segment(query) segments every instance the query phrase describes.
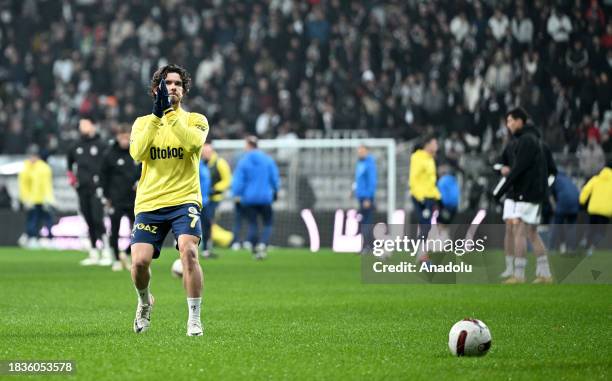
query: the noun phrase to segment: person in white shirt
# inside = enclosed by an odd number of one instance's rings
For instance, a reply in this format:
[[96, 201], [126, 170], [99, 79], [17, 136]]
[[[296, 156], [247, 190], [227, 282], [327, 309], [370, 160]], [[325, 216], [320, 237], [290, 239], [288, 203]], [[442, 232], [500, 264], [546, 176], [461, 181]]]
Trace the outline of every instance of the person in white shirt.
[[553, 8], [553, 10], [547, 21], [547, 31], [553, 40], [557, 43], [565, 43], [569, 40], [570, 34], [572, 31], [572, 25], [571, 21], [567, 15], [560, 13], [557, 8]]
[[488, 25], [491, 30], [493, 36], [498, 42], [502, 40], [506, 37], [509, 26], [509, 21], [506, 15], [502, 13], [502, 12], [499, 8], [495, 10], [493, 17], [489, 18]]

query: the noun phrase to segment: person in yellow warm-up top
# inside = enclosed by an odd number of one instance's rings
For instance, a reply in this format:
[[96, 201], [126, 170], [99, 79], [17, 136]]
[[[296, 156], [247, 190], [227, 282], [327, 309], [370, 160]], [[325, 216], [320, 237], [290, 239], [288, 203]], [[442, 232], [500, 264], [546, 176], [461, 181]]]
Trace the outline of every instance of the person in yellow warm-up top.
[[154, 300], [149, 290], [150, 273], [149, 268], [153, 259], [159, 257], [164, 239], [171, 228], [175, 236], [183, 268], [183, 284], [186, 291], [189, 314], [187, 325], [187, 336], [201, 336], [203, 332], [200, 315], [203, 275], [198, 259], [198, 247], [201, 235], [200, 213], [202, 205], [202, 196], [200, 190], [199, 168], [201, 151], [209, 130], [208, 122], [204, 115], [185, 111], [181, 106], [182, 99], [189, 92], [191, 77], [185, 69], [177, 65], [168, 65], [160, 68], [154, 73], [151, 83], [151, 94], [155, 100], [152, 114], [140, 117], [133, 123], [129, 151], [133, 159], [142, 163], [142, 172], [137, 188], [135, 203], [135, 220], [131, 238], [132, 278], [138, 294], [138, 304], [133, 328], [136, 333], [146, 332], [150, 326], [151, 312]]
[[[428, 235], [431, 228], [431, 220], [433, 212], [436, 208], [441, 196], [436, 184], [437, 179], [435, 157], [438, 147], [437, 139], [433, 135], [425, 136], [420, 147], [412, 154], [410, 159], [409, 180], [409, 188], [418, 217], [419, 231], [418, 238], [424, 241], [427, 240]], [[429, 262], [426, 249], [422, 246], [417, 259], [422, 262]]]
[[230, 187], [232, 179], [232, 175], [230, 166], [224, 158], [220, 157], [208, 141], [202, 149], [202, 159], [209, 169], [211, 182], [209, 190], [209, 202], [204, 205], [202, 212], [206, 217], [202, 219], [203, 224], [202, 231], [203, 229], [202, 243], [203, 247], [202, 258], [215, 258], [216, 256], [212, 251], [211, 229], [214, 222], [217, 207], [224, 197], [225, 191]]
[[18, 175], [20, 200], [24, 207], [27, 211], [25, 236], [20, 239], [19, 243], [30, 248], [38, 248], [39, 230], [42, 222], [47, 228], [48, 232], [48, 238], [52, 238], [51, 230], [53, 217], [50, 210], [55, 201], [53, 193], [52, 174], [51, 168], [40, 156], [38, 147], [34, 145], [28, 149], [29, 159], [25, 161], [23, 169]]
[[588, 202], [587, 210], [590, 226], [587, 235], [587, 255], [592, 255], [593, 251], [597, 245], [605, 235], [606, 225], [609, 223], [612, 216], [612, 160], [609, 160], [606, 166], [602, 169], [598, 175], [592, 177], [584, 186], [581, 191], [579, 198], [580, 205], [584, 205]]

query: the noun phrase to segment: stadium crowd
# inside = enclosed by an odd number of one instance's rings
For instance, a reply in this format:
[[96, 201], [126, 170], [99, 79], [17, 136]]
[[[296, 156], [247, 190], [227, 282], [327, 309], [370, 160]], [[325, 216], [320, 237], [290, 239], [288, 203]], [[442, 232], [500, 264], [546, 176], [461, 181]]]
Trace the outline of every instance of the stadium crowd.
[[64, 143], [78, 138], [78, 117], [82, 114], [96, 114], [103, 133], [111, 137], [114, 126], [150, 111], [150, 100], [139, 95], [147, 88], [153, 70], [167, 62], [181, 63], [193, 73], [194, 85], [186, 104], [208, 116], [212, 138], [240, 138], [249, 133], [264, 137], [279, 137], [290, 133], [304, 137], [307, 130], [364, 129], [373, 137], [412, 138], [432, 129], [447, 140], [442, 144], [447, 155], [464, 151], [491, 151], [499, 146], [505, 133], [503, 122], [505, 111], [516, 104], [526, 108], [554, 151], [611, 153], [612, 49], [612, 1], [427, 1], [405, 0], [377, 1], [308, 0], [196, 1], [184, 0], [119, 2], [115, 0], [66, 0], [62, 1], [2, 0], [0, 10], [0, 154], [23, 153], [32, 141], [50, 152], [63, 152]]

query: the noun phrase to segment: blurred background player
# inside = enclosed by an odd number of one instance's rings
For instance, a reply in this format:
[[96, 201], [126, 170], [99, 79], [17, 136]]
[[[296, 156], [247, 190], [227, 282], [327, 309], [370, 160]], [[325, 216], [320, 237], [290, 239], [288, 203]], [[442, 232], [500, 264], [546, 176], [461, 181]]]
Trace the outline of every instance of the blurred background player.
[[359, 213], [361, 217], [359, 222], [360, 226], [360, 231], [363, 236], [363, 252], [367, 251], [372, 246], [372, 238], [371, 234], [375, 210], [375, 197], [377, 182], [377, 171], [376, 162], [374, 156], [369, 153], [366, 146], [360, 145], [357, 150], [358, 160], [355, 169], [355, 178], [353, 186], [354, 195], [359, 203]]
[[549, 250], [555, 250], [560, 246], [560, 252], [564, 253], [567, 251], [572, 252], [576, 250], [576, 223], [579, 210], [579, 190], [572, 180], [567, 176], [563, 170], [559, 170], [552, 187], [552, 195], [555, 202], [553, 222], [549, 240]]
[[[424, 138], [420, 147], [412, 154], [410, 159], [409, 180], [409, 187], [413, 202], [418, 218], [418, 238], [426, 241], [431, 227], [431, 219], [437, 204], [441, 197], [440, 193], [436, 185], [436, 169], [435, 156], [438, 149], [438, 144], [437, 140], [432, 134]], [[418, 260], [422, 262], [430, 262], [425, 248], [418, 255]]]
[[198, 257], [198, 248], [202, 232], [199, 219], [202, 203], [199, 174], [201, 150], [209, 131], [208, 121], [204, 115], [185, 111], [180, 103], [191, 87], [191, 77], [185, 69], [177, 65], [171, 64], [159, 68], [152, 76], [150, 93], [154, 98], [153, 110], [151, 114], [137, 118], [133, 125], [130, 141], [130, 153], [133, 159], [142, 163], [142, 174], [136, 191], [135, 220], [131, 242], [132, 263], [131, 276], [139, 298], [133, 326], [134, 333], [142, 333], [150, 329], [151, 315], [154, 300], [149, 288], [151, 260], [159, 257], [164, 240], [170, 229], [174, 234], [180, 255], [183, 271], [183, 285], [186, 291], [188, 309], [187, 336], [203, 336], [200, 314], [202, 296], [203, 276]]
[[52, 168], [40, 157], [38, 146], [32, 145], [28, 150], [30, 157], [24, 163], [22, 171], [18, 174], [19, 192], [19, 198], [25, 209], [27, 210], [25, 235], [20, 238], [19, 245], [30, 248], [38, 248], [40, 243], [39, 240], [39, 231], [42, 223], [47, 229], [48, 233], [47, 239], [51, 239], [52, 235], [51, 230], [53, 219], [51, 208], [55, 201], [53, 193]]
[[594, 250], [605, 235], [606, 225], [609, 223], [612, 216], [612, 160], [610, 160], [602, 170], [585, 184], [581, 191], [579, 200], [581, 205], [587, 205], [587, 212], [589, 216], [589, 227], [586, 239], [587, 256], [592, 255]]
[[202, 243], [205, 249], [201, 255], [204, 259], [209, 259], [217, 257], [207, 249], [206, 240], [210, 238], [211, 234], [212, 222], [211, 215], [205, 211], [210, 202], [211, 184], [211, 175], [208, 166], [204, 160], [201, 160], [199, 166], [199, 172], [200, 188], [202, 199], [202, 212], [200, 217], [202, 232]]
[[[246, 151], [238, 163], [235, 170], [231, 188], [233, 197], [239, 202], [249, 225], [247, 239], [252, 244], [254, 258], [260, 260], [267, 256], [267, 246], [272, 232], [273, 216], [272, 204], [275, 200], [280, 186], [280, 181], [278, 167], [271, 157], [258, 149], [258, 139], [252, 135], [245, 139]], [[257, 218], [261, 218], [263, 227], [260, 236]]]
[[210, 226], [207, 230], [203, 230], [203, 250], [202, 255], [206, 258], [212, 258], [217, 256], [212, 253], [213, 242], [211, 238], [211, 228], [214, 223], [215, 219], [216, 210], [219, 204], [224, 199], [224, 194], [230, 187], [232, 179], [231, 169], [228, 163], [224, 158], [220, 157], [209, 142], [204, 145], [202, 152], [202, 159], [209, 169], [210, 181], [208, 203], [203, 204], [202, 216], [205, 214], [210, 222]]
[[452, 222], [457, 212], [460, 198], [460, 188], [456, 177], [448, 164], [443, 164], [438, 167], [439, 178], [436, 185], [440, 193], [441, 198], [439, 211], [437, 221], [440, 237], [442, 240], [450, 238], [449, 228], [448, 227]]
[[130, 266], [128, 258], [130, 247], [126, 249], [127, 253], [119, 250], [119, 233], [122, 216], [127, 216], [130, 223], [130, 231], [134, 222], [134, 208], [137, 184], [141, 173], [141, 166], [131, 158], [129, 151], [130, 125], [121, 124], [117, 131], [115, 140], [103, 155], [100, 178], [100, 189], [103, 195], [103, 201], [111, 221], [110, 243], [114, 256], [114, 261], [112, 267], [113, 271], [129, 270]]
[[[519, 222], [519, 209], [516, 205], [515, 196], [511, 187], [506, 193], [507, 197], [504, 201], [502, 217], [505, 223], [504, 249], [505, 255], [505, 271], [499, 276], [502, 278], [508, 278], [514, 275], [515, 250], [514, 245], [516, 239], [516, 227]], [[547, 184], [545, 188], [545, 194], [541, 213], [540, 222], [542, 222], [542, 216], [547, 208], [550, 209], [549, 196], [549, 186], [552, 184], [557, 173], [557, 169], [552, 156], [552, 152], [546, 144], [540, 141], [540, 145], [543, 151], [547, 176]], [[506, 129], [510, 134], [509, 139], [500, 157], [499, 163], [495, 164], [494, 168], [499, 168], [501, 174], [504, 178], [508, 176], [515, 161], [517, 140], [510, 130]], [[526, 238], [532, 246], [539, 245], [540, 237], [536, 227], [528, 228]], [[534, 131], [539, 135], [539, 131], [534, 128]]]
[[[112, 261], [108, 246], [108, 238], [103, 220], [104, 214], [102, 202], [96, 190], [100, 185], [100, 171], [102, 163], [102, 156], [107, 147], [98, 134], [95, 122], [91, 116], [82, 116], [79, 122], [80, 138], [68, 154], [67, 162], [69, 183], [77, 190], [80, 211], [84, 218], [88, 228], [90, 243], [89, 257], [81, 261], [80, 265], [93, 265], [110, 266]], [[98, 250], [97, 245], [99, 239], [102, 243], [102, 251]]]
[[[514, 275], [514, 227], [518, 221], [518, 217], [516, 213], [515, 202], [512, 197], [513, 190], [509, 189], [507, 196], [503, 204], [502, 218], [505, 224], [504, 246], [505, 260], [505, 269], [500, 276], [502, 278], [508, 278]], [[514, 161], [514, 154], [516, 139], [508, 129], [510, 135], [497, 164], [494, 165], [496, 169], [499, 165], [499, 170], [504, 179], [509, 173]]]
[[521, 108], [515, 108], [507, 113], [506, 119], [507, 127], [517, 140], [514, 149], [514, 162], [508, 175], [502, 179], [494, 190], [494, 197], [498, 199], [512, 188], [511, 197], [514, 201], [515, 214], [518, 220], [513, 228], [514, 242], [514, 274], [504, 282], [509, 284], [525, 282], [526, 252], [527, 246], [526, 242], [528, 237], [532, 245], [537, 261], [535, 283], [551, 283], [552, 279], [545, 247], [540, 237], [537, 233], [537, 227], [540, 222], [543, 203], [547, 195], [549, 165], [546, 153], [537, 130], [533, 125], [527, 124], [528, 114]]

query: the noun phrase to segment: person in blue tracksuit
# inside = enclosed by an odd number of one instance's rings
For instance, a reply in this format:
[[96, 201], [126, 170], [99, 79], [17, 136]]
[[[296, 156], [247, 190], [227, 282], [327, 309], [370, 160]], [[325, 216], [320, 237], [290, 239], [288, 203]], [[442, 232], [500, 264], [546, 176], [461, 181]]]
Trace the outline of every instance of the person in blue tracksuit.
[[[258, 141], [256, 137], [250, 135], [246, 140], [246, 151], [238, 163], [234, 172], [231, 188], [234, 199], [239, 202], [248, 222], [248, 234], [247, 239], [251, 243], [254, 257], [259, 260], [265, 258], [267, 254], [267, 248], [272, 230], [273, 217], [272, 204], [275, 200], [280, 186], [280, 181], [278, 167], [271, 157], [258, 149]], [[264, 224], [260, 238], [258, 223], [259, 216]]]
[[[212, 221], [210, 213], [206, 213], [206, 209], [209, 205], [210, 201], [209, 196], [211, 188], [211, 178], [210, 171], [207, 164], [204, 160], [200, 161], [199, 169], [200, 189], [202, 196], [202, 213], [200, 214], [203, 237], [210, 237], [211, 233]], [[202, 257], [206, 259], [211, 259], [216, 257], [208, 248], [204, 239], [202, 240], [204, 248], [201, 254]]]
[[371, 233], [375, 210], [375, 196], [377, 184], [377, 169], [375, 159], [368, 151], [367, 146], [361, 145], [357, 149], [358, 159], [355, 169], [355, 175], [353, 187], [353, 191], [356, 198], [359, 203], [359, 215], [361, 216], [360, 225], [360, 231], [363, 235], [364, 241], [364, 249], [370, 248], [372, 244], [372, 238]]
[[562, 241], [561, 248], [561, 253], [567, 250], [572, 251], [576, 250], [576, 227], [577, 215], [579, 211], [579, 191], [577, 187], [569, 177], [561, 170], [559, 170], [551, 189], [553, 197], [556, 203], [554, 213], [552, 229], [549, 242], [549, 250], [555, 250], [558, 246], [560, 240]]

